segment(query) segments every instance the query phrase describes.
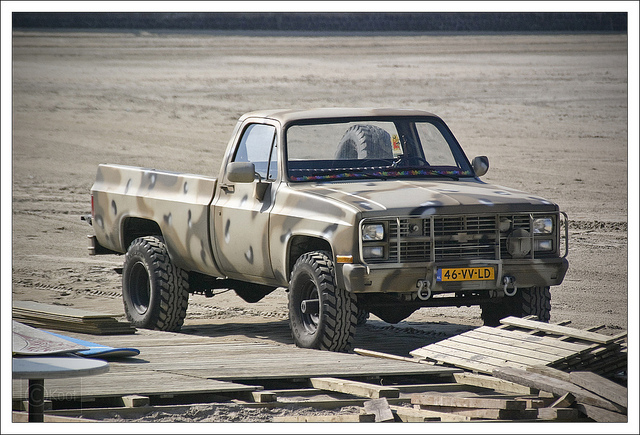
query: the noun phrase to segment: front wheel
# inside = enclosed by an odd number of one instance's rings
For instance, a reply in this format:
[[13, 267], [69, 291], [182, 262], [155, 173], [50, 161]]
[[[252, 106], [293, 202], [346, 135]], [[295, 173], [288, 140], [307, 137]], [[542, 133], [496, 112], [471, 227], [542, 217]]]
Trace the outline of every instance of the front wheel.
[[122, 276], [123, 282], [122, 286], [124, 307], [127, 318], [134, 327], [172, 331], [179, 331], [186, 316], [189, 293], [188, 275], [186, 271], [174, 265], [170, 259], [163, 239], [153, 236], [136, 238], [130, 246], [125, 257]]
[[357, 312], [356, 299], [354, 295], [336, 285], [333, 262], [329, 253], [322, 251], [305, 253], [297, 260], [292, 273], [289, 291], [289, 318], [294, 342], [299, 347], [343, 352], [351, 349], [355, 333], [357, 320], [356, 316]]
[[519, 288], [517, 292], [513, 297], [506, 296], [494, 302], [492, 301], [481, 305], [481, 315], [485, 326], [500, 326], [500, 320], [508, 316], [523, 317], [531, 315], [535, 315], [539, 321], [546, 322], [550, 321], [551, 300], [550, 287]]

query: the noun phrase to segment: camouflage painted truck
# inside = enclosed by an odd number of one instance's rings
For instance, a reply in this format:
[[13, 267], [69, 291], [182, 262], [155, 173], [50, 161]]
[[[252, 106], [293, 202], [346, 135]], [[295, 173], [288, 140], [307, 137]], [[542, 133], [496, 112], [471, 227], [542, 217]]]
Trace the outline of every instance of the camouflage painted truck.
[[546, 322], [550, 317], [550, 286], [561, 284], [567, 270], [567, 218], [556, 205], [540, 197], [480, 181], [490, 165], [484, 155], [469, 161], [448, 127], [439, 117], [424, 111], [380, 109], [320, 109], [297, 111], [262, 111], [243, 115], [234, 129], [217, 178], [118, 165], [100, 165], [92, 192], [92, 215], [87, 217], [94, 229], [89, 248], [92, 254], [123, 253], [122, 288], [126, 316], [136, 327], [178, 331], [185, 317], [190, 292], [212, 296], [214, 289], [232, 289], [246, 302], [256, 302], [279, 287], [287, 288], [290, 325], [295, 344], [302, 347], [342, 351], [350, 349], [356, 329], [371, 313], [390, 323], [399, 322], [421, 307], [480, 305], [485, 324], [494, 325], [506, 315], [534, 315]]

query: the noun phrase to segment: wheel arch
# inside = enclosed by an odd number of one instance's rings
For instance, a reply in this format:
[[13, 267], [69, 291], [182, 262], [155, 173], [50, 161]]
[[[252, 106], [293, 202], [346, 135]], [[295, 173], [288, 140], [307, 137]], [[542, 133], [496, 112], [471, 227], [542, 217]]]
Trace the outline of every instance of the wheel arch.
[[291, 237], [288, 242], [286, 266], [286, 276], [290, 278], [295, 264], [299, 257], [307, 252], [318, 251], [327, 251], [333, 260], [333, 249], [331, 243], [326, 239], [321, 237], [310, 235], [305, 235], [299, 234]]
[[150, 219], [130, 216], [123, 218], [121, 225], [121, 239], [122, 247], [125, 252], [134, 240], [140, 237], [149, 236], [154, 236], [163, 237], [162, 231], [158, 223]]

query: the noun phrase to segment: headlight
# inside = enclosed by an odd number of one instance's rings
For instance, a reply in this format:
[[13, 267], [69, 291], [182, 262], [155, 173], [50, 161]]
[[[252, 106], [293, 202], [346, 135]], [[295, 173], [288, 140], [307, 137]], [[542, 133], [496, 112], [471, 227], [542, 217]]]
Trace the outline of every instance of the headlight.
[[379, 241], [384, 239], [384, 224], [365, 224], [362, 229], [362, 241]]
[[535, 218], [533, 221], [533, 234], [551, 234], [553, 231], [553, 219], [550, 217], [545, 217], [543, 218]]
[[534, 243], [534, 249], [537, 251], [552, 251], [553, 249], [553, 244], [551, 240], [546, 240], [543, 239], [539, 240], [535, 240]]
[[372, 246], [368, 247], [363, 247], [363, 257], [371, 259], [372, 258], [378, 258], [376, 259], [384, 258], [384, 248], [381, 246]]

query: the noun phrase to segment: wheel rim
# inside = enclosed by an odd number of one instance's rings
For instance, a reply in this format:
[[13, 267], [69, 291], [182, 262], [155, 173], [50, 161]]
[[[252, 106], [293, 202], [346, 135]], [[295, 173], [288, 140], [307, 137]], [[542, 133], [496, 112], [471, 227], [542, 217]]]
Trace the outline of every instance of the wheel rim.
[[[319, 313], [320, 309], [316, 312], [305, 312], [300, 305], [300, 310], [302, 322], [305, 329], [309, 334], [314, 334], [317, 330], [320, 317]], [[312, 299], [319, 299], [319, 294], [316, 285], [312, 282], [308, 282], [303, 286], [301, 293], [302, 296], [300, 304], [302, 305], [302, 301]]]
[[145, 314], [148, 309], [150, 301], [150, 282], [148, 272], [143, 263], [137, 262], [132, 267], [129, 280], [129, 287], [132, 305], [139, 314]]

